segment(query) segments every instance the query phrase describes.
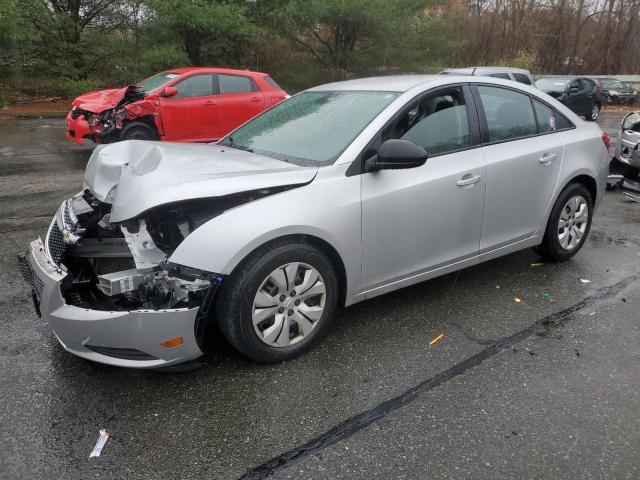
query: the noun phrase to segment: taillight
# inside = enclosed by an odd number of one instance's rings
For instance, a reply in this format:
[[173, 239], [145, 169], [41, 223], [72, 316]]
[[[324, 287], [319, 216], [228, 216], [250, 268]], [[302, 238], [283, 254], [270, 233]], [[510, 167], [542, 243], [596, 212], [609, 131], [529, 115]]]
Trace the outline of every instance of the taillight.
[[602, 140], [607, 150], [608, 152], [610, 148], [610, 137], [608, 133], [607, 132], [603, 132], [602, 136]]

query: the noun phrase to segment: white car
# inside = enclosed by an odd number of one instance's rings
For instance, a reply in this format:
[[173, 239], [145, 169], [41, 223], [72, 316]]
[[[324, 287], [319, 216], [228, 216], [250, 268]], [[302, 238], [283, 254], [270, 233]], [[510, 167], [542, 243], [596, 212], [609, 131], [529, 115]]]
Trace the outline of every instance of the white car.
[[83, 192], [62, 203], [44, 240], [34, 240], [18, 262], [31, 287], [36, 308], [49, 322], [64, 349], [89, 360], [128, 367], [149, 368], [168, 366], [198, 358], [211, 321], [217, 322], [226, 338], [240, 351], [260, 363], [287, 360], [309, 349], [327, 328], [338, 305], [348, 305], [531, 246], [555, 260], [565, 260], [576, 254], [585, 242], [596, 205], [603, 199], [608, 167], [608, 137], [594, 124], [587, 124], [561, 104], [536, 89], [505, 80], [446, 75], [369, 78], [325, 85], [300, 93], [246, 123], [215, 145], [193, 145], [132, 141], [97, 147], [87, 167]]

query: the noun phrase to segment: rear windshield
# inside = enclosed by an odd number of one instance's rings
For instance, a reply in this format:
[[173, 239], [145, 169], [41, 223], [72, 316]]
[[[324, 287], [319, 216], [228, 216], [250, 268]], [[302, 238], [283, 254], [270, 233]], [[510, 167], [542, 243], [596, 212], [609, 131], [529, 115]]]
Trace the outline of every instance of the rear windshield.
[[563, 92], [569, 84], [571, 79], [562, 79], [552, 78], [550, 79], [544, 78], [536, 81], [536, 87], [544, 91], [556, 91]]
[[169, 82], [169, 81], [181, 76], [181, 74], [170, 72], [163, 72], [150, 77], [139, 82], [136, 85], [146, 94], [156, 89]]

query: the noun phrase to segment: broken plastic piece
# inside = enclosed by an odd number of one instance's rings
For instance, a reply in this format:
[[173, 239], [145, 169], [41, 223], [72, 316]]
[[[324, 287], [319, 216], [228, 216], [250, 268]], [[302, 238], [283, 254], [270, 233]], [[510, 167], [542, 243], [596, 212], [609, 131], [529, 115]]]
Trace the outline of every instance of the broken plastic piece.
[[583, 284], [587, 284], [591, 282], [590, 280], [586, 279], [580, 279], [580, 280]]
[[91, 453], [90, 454], [89, 458], [95, 457], [99, 457], [107, 441], [111, 435], [106, 429], [101, 429], [99, 433], [99, 437]]
[[610, 191], [614, 190], [622, 186], [624, 180], [624, 176], [619, 174], [609, 174], [607, 180], [606, 189]]
[[623, 196], [628, 200], [636, 203], [640, 203], [640, 196], [634, 195], [624, 191]]
[[517, 303], [521, 303], [522, 300], [518, 297], [514, 297], [514, 302]]
[[436, 344], [441, 341], [444, 337], [444, 333], [441, 333], [430, 341], [429, 345], [432, 346]]
[[535, 262], [531, 264], [532, 269], [533, 268], [541, 267], [545, 264], [542, 262]]
[[624, 179], [621, 186], [625, 189], [636, 193], [640, 193], [640, 183], [626, 179]]
[[549, 293], [543, 293], [543, 297], [546, 301], [551, 302], [553, 302], [553, 300]]

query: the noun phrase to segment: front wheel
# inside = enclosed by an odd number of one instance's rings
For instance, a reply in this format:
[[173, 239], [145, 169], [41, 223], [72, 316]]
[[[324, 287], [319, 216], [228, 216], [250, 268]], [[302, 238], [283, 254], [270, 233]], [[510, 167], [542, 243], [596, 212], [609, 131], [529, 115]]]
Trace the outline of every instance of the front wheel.
[[130, 140], [134, 139], [139, 140], [157, 140], [158, 138], [157, 134], [154, 129], [145, 123], [141, 122], [132, 122], [125, 125], [120, 134], [120, 140]]
[[240, 352], [260, 363], [273, 363], [291, 359], [307, 351], [320, 337], [332, 319], [336, 308], [338, 292], [337, 278], [333, 266], [325, 254], [307, 243], [291, 240], [284, 240], [264, 247], [253, 253], [223, 284], [218, 296], [216, 313], [220, 329], [227, 340]]
[[601, 108], [599, 104], [598, 103], [594, 103], [592, 107], [591, 111], [587, 116], [586, 114], [586, 119], [590, 121], [595, 121], [598, 119], [600, 110]]
[[590, 230], [593, 211], [593, 201], [590, 193], [584, 185], [574, 183], [568, 185], [560, 194], [552, 210], [541, 245], [535, 249], [540, 254], [553, 260], [562, 261], [570, 259], [582, 248]]

